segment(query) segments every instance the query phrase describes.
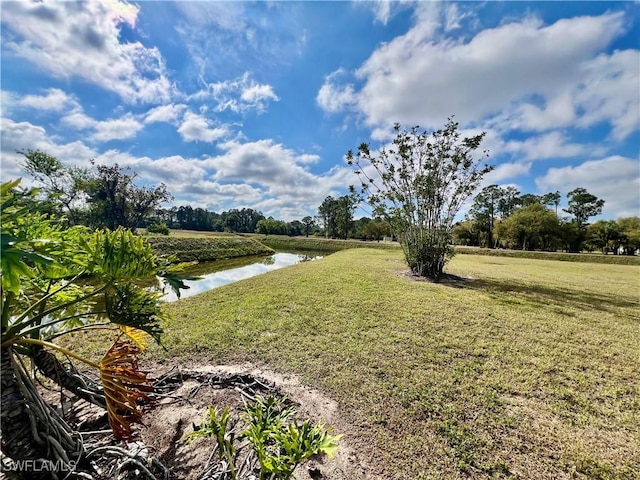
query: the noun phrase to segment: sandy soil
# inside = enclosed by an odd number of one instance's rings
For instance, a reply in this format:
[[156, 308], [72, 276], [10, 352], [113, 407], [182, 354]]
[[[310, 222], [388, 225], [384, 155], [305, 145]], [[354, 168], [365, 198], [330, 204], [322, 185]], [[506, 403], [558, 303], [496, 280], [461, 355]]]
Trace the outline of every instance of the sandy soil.
[[[248, 391], [233, 381], [236, 377], [253, 383], [256, 392], [265, 387], [265, 394], [272, 390], [296, 403], [296, 417], [301, 420], [309, 419], [334, 427], [333, 434], [345, 433], [349, 428], [341, 418], [337, 403], [317, 391], [300, 384], [297, 378], [283, 375], [247, 364], [214, 366], [198, 364], [177, 366], [159, 365], [152, 369], [155, 378], [160, 379], [170, 377], [173, 381], [160, 390], [158, 401], [145, 415], [135, 442], [125, 445], [117, 444], [149, 461], [155, 457], [167, 468], [171, 479], [196, 480], [202, 476], [211, 455], [213, 445], [209, 439], [200, 439], [188, 445], [179, 440], [187, 433], [193, 431], [193, 424], [200, 424], [210, 405], [222, 409], [228, 405], [233, 413], [243, 408], [242, 395]], [[296, 480], [375, 480], [379, 479], [350, 445], [347, 435], [341, 438], [336, 455], [331, 460], [325, 456], [313, 457], [297, 468], [294, 476]], [[74, 405], [67, 405], [66, 410], [84, 430], [103, 430], [108, 427], [103, 411], [81, 401]], [[106, 479], [113, 471], [113, 465], [103, 464], [103, 471]], [[108, 444], [111, 435], [103, 433], [98, 442]], [[157, 466], [149, 469], [162, 478], [161, 471]], [[220, 378], [232, 380], [220, 382]]]

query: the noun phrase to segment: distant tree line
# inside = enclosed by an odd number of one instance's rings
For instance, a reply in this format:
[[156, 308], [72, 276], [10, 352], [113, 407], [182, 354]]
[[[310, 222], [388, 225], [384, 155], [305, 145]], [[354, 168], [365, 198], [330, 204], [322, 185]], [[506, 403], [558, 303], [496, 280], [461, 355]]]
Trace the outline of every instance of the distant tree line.
[[601, 220], [589, 225], [589, 219], [601, 213], [605, 202], [583, 188], [576, 188], [566, 194], [568, 207], [561, 211], [569, 215], [561, 215], [559, 208], [563, 195], [558, 191], [542, 195], [522, 194], [514, 187], [501, 188], [495, 184], [482, 189], [476, 197], [465, 220], [456, 224], [452, 231], [454, 242], [458, 244], [495, 248], [510, 248], [514, 249], [579, 252], [584, 250], [631, 254], [640, 247], [640, 217], [634, 217], [615, 220]]
[[[92, 163], [88, 168], [68, 167], [56, 158], [38, 150], [19, 152], [24, 155], [23, 168], [39, 185], [40, 196], [50, 213], [63, 214], [70, 225], [81, 224], [97, 228], [115, 229], [120, 226], [131, 229], [146, 228], [151, 232], [168, 234], [170, 229], [304, 236], [319, 236], [342, 239], [380, 240], [393, 234], [388, 216], [380, 214], [355, 219], [354, 214], [361, 199], [354, 193], [335, 198], [328, 195], [318, 207], [317, 214], [289, 222], [265, 216], [262, 212], [249, 208], [233, 209], [219, 213], [188, 205], [161, 209], [161, 204], [173, 199], [165, 185], [140, 186], [135, 172], [115, 164], [108, 166]], [[559, 208], [562, 197], [559, 191], [542, 195], [522, 194], [515, 188], [492, 185], [485, 188], [477, 195], [465, 220], [453, 226], [452, 237], [455, 244], [499, 248], [510, 248], [530, 250], [567, 251], [597, 250], [616, 253], [631, 253], [640, 248], [640, 217], [633, 217], [616, 220], [601, 220], [589, 225], [588, 219], [601, 213], [605, 201], [578, 187], [567, 194], [568, 206], [563, 211], [569, 216], [562, 216]]]

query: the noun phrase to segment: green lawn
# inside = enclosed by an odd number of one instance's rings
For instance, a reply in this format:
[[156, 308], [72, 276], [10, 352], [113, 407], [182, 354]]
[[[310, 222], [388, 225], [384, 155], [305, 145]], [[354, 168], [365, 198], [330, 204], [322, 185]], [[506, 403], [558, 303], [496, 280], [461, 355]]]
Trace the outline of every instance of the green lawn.
[[346, 423], [340, 427], [350, 443], [386, 478], [412, 479], [509, 477], [538, 479], [567, 478], [640, 478], [640, 267], [466, 255], [456, 256], [448, 272], [467, 278], [435, 284], [408, 278], [398, 250], [355, 249], [338, 252], [320, 261], [304, 263], [226, 286], [167, 306], [175, 319], [164, 326], [166, 351], [154, 349], [151, 356], [222, 363], [247, 360], [279, 371], [297, 373], [305, 383], [323, 391], [338, 402]]

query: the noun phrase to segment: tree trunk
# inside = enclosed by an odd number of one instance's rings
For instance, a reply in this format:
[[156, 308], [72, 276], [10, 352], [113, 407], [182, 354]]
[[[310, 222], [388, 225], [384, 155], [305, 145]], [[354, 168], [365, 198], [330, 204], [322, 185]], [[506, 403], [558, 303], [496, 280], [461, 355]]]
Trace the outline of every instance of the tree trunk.
[[106, 403], [103, 390], [98, 385], [83, 377], [61, 363], [56, 356], [39, 345], [36, 345], [31, 348], [32, 358], [36, 366], [40, 372], [60, 386], [77, 396], [93, 404], [106, 409]]
[[36, 441], [32, 434], [27, 404], [19, 388], [17, 378], [12, 365], [10, 349], [1, 349], [1, 403], [2, 407], [1, 416], [2, 442], [1, 446], [2, 452], [13, 460], [38, 458], [46, 456], [46, 446]]
[[2, 410], [0, 414], [2, 435], [1, 444], [2, 452], [9, 458], [12, 471], [8, 473], [9, 477], [34, 480], [41, 478], [62, 478], [66, 476], [80, 456], [83, 448], [81, 440], [51, 406], [44, 402], [38, 393], [29, 375], [16, 358], [16, 354], [11, 347], [1, 349], [1, 400]]

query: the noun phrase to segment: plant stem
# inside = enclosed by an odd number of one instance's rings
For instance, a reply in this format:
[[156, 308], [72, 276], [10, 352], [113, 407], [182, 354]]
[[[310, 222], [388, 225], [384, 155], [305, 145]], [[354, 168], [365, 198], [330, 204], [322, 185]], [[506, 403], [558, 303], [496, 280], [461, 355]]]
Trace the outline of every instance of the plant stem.
[[86, 364], [98, 369], [101, 367], [96, 363], [79, 355], [72, 351], [53, 343], [41, 340], [29, 338], [22, 338], [14, 337], [7, 340], [1, 344], [2, 349], [14, 344], [22, 345], [26, 344], [39, 345], [56, 350], [67, 356], [74, 358]]

